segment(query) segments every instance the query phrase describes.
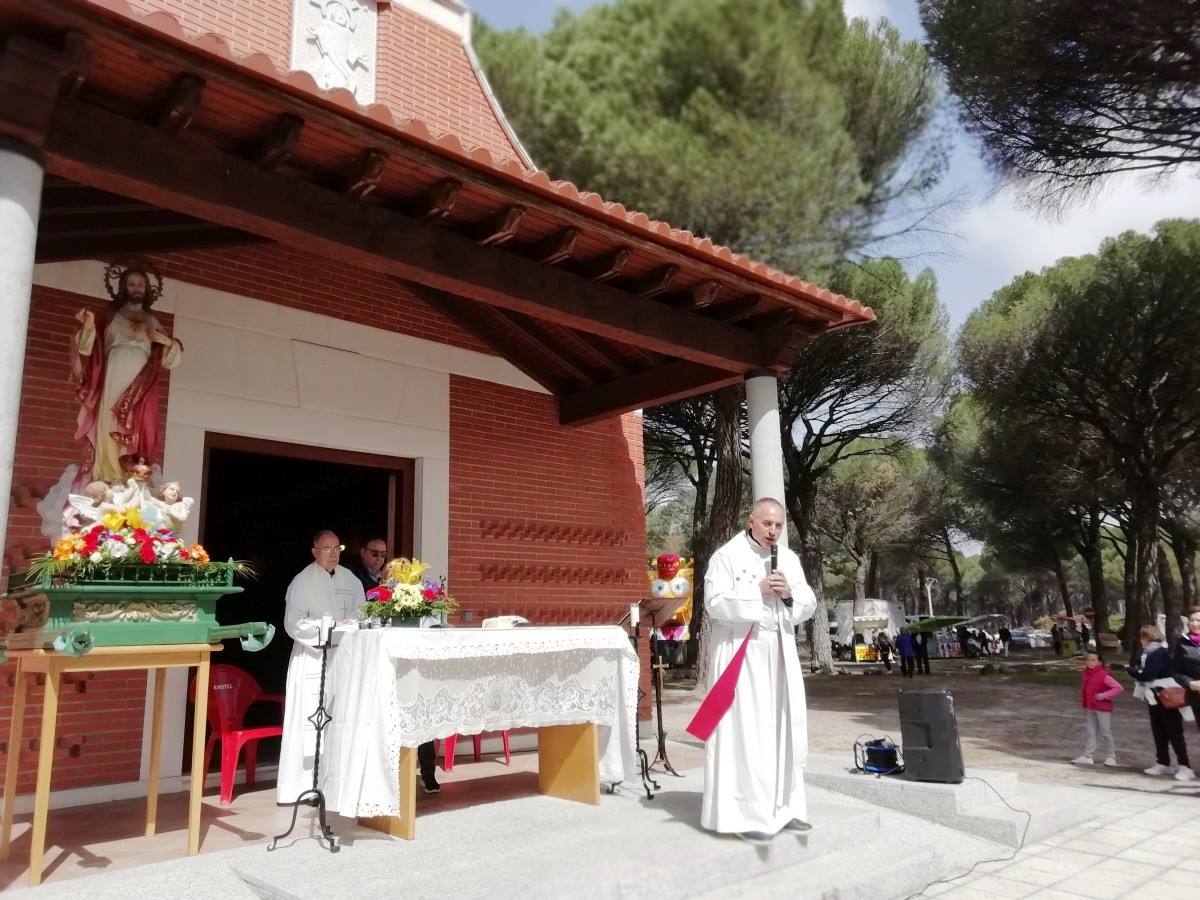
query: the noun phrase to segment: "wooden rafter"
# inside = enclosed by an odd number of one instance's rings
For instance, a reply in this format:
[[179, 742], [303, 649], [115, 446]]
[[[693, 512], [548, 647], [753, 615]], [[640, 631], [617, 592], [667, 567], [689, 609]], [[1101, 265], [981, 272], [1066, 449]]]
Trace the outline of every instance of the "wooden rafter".
[[560, 423], [566, 425], [586, 424], [615, 414], [708, 392], [739, 382], [743, 376], [726, 371], [689, 362], [679, 361], [616, 379], [594, 388], [574, 392], [560, 398]]
[[742, 372], [765, 366], [756, 335], [655, 303], [630, 303], [627, 293], [492, 247], [480, 247], [468, 238], [443, 229], [431, 228], [395, 211], [356, 203], [311, 183], [269, 170], [216, 149], [182, 144], [148, 126], [79, 101], [59, 102], [45, 140], [46, 163], [52, 173], [324, 256], [331, 257], [460, 296], [700, 364]]
[[535, 246], [530, 254], [532, 258], [544, 265], [556, 265], [571, 258], [581, 233], [577, 227], [569, 227], [549, 235]]
[[536, 351], [570, 373], [580, 384], [593, 386], [599, 382], [596, 376], [570, 354], [548, 337], [537, 324], [515, 313], [492, 309], [492, 314], [507, 327], [536, 349]]
[[417, 283], [406, 282], [405, 287], [436, 311], [492, 348], [495, 352], [537, 383], [556, 395], [561, 395], [570, 388], [565, 380], [549, 371], [542, 360], [536, 358], [504, 338], [494, 318], [495, 312], [488, 307]]
[[[433, 168], [459, 181], [472, 183], [487, 191], [498, 202], [546, 210], [565, 227], [578, 227], [605, 240], [619, 241], [637, 252], [643, 252], [687, 268], [697, 263], [696, 252], [632, 233], [617, 222], [556, 204], [549, 207], [532, 199], [537, 193], [513, 182], [502, 173], [485, 171], [464, 161], [457, 161], [398, 136], [391, 136], [368, 123], [349, 116], [318, 98], [287, 93], [253, 75], [233, 69], [224, 61], [208, 59], [161, 40], [155, 34], [118, 20], [100, 20], [96, 12], [85, 6], [55, 8], [53, 25], [68, 34], [99, 33], [116, 39], [147, 63], [166, 70], [188, 68], [213, 88], [219, 87], [269, 105], [285, 114], [330, 128], [363, 146], [379, 146], [398, 162]], [[724, 270], [720, 278], [732, 294], [756, 293], [836, 326], [842, 323], [842, 311], [798, 297], [782, 288], [775, 288], [736, 268]], [[83, 71], [85, 63], [78, 63], [74, 70]]]

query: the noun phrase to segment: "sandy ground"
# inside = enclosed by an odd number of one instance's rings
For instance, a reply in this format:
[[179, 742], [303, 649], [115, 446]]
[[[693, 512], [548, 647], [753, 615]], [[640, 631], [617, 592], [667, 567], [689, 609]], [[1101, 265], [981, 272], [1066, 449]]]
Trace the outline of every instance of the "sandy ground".
[[[1119, 768], [1073, 766], [1068, 762], [1083, 751], [1086, 737], [1084, 715], [1080, 707], [1078, 681], [1082, 660], [1054, 661], [1027, 655], [999, 661], [1002, 673], [981, 674], [978, 662], [932, 660], [933, 675], [906, 679], [896, 674], [805, 675], [812, 752], [843, 754], [851, 765], [853, 744], [859, 736], [888, 736], [901, 743], [896, 695], [900, 689], [949, 689], [954, 697], [961, 746], [967, 767], [1015, 770], [1024, 781], [1147, 790], [1168, 789], [1174, 780], [1144, 776], [1142, 769], [1154, 763], [1154, 751], [1145, 704], [1132, 698], [1127, 677], [1119, 675], [1128, 690], [1117, 699], [1112, 721]], [[688, 681], [669, 682], [664, 695], [664, 722], [671, 742], [682, 742], [676, 766], [692, 764], [701, 747], [683, 730], [700, 699]], [[1185, 735], [1196, 764], [1200, 768], [1200, 733], [1194, 723], [1185, 723]], [[1031, 664], [1045, 667], [1045, 671], [1020, 671]]]

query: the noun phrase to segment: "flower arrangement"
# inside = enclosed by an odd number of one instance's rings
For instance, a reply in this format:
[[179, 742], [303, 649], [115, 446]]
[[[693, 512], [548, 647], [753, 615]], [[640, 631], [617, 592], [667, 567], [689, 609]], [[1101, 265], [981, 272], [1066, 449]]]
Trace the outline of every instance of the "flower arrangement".
[[200, 544], [188, 545], [171, 530], [164, 528], [153, 529], [144, 521], [138, 507], [130, 507], [123, 512], [110, 512], [88, 529], [62, 537], [48, 555], [33, 560], [29, 568], [29, 578], [47, 587], [54, 581], [80, 581], [119, 578], [131, 569], [164, 568], [204, 570], [206, 574], [224, 574], [231, 570], [238, 575], [252, 575], [248, 565], [240, 562], [213, 562]]
[[385, 569], [383, 582], [366, 592], [368, 602], [359, 610], [363, 619], [418, 619], [426, 617], [438, 617], [452, 612], [458, 607], [455, 599], [447, 593], [444, 579], [437, 581], [421, 577], [430, 567], [416, 559], [401, 558], [392, 561]]

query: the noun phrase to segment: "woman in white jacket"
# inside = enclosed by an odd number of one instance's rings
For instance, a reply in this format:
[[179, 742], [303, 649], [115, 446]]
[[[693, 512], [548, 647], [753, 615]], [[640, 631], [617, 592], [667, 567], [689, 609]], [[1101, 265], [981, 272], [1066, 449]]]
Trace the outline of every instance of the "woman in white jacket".
[[[1193, 781], [1196, 776], [1190, 766], [1183, 731], [1181, 710], [1177, 709], [1166, 709], [1158, 701], [1156, 694], [1157, 688], [1178, 687], [1177, 682], [1171, 676], [1172, 669], [1171, 656], [1163, 641], [1163, 635], [1156, 626], [1142, 626], [1139, 635], [1143, 649], [1139, 662], [1129, 667], [1129, 673], [1137, 683], [1132, 695], [1147, 702], [1156, 751], [1156, 764], [1144, 770], [1149, 775], [1173, 775], [1179, 781]], [[1174, 749], [1178, 765], [1171, 767], [1168, 745]]]

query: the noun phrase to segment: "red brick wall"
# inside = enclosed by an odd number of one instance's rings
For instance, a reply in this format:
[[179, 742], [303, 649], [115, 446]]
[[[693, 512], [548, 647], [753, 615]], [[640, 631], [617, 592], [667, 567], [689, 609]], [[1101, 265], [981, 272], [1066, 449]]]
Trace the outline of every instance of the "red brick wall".
[[[568, 428], [558, 425], [554, 398], [452, 375], [450, 398], [450, 589], [460, 603], [459, 618], [471, 612], [473, 625], [485, 616], [518, 614], [537, 624], [615, 623], [644, 594], [646, 546], [643, 507], [643, 464], [640, 417], [632, 414], [583, 427]], [[648, 653], [643, 653], [643, 690], [648, 686]]]
[[[455, 133], [468, 147], [481, 147], [502, 158], [517, 159], [516, 152], [486, 98], [459, 36], [408, 9], [395, 4], [381, 7], [378, 14], [376, 102], [388, 106], [397, 122], [412, 118], [424, 121], [435, 133]], [[164, 11], [177, 19], [190, 38], [211, 32], [223, 36], [238, 56], [262, 53], [269, 57], [280, 73], [289, 71], [293, 0], [126, 0], [139, 15]]]
[[[615, 622], [642, 593], [645, 541], [642, 501], [643, 467], [640, 418], [634, 414], [576, 429], [558, 426], [553, 398], [461, 377], [451, 377], [450, 586], [477, 623], [485, 615], [516, 612], [540, 623]], [[487, 349], [391, 282], [373, 274], [271, 246], [167, 255], [156, 259], [168, 281], [178, 279], [481, 352]], [[35, 505], [42, 493], [80, 453], [72, 437], [77, 406], [67, 381], [68, 343], [79, 307], [101, 308], [103, 302], [39, 286], [33, 294], [13, 488], [29, 499], [11, 505], [8, 550], [45, 548]], [[145, 675], [141, 672], [96, 674], [83, 694], [68, 685], [61, 694], [55, 789], [137, 780], [139, 770]], [[20, 792], [31, 791], [42, 688], [31, 689], [23, 742]], [[0, 742], [8, 735], [13, 665], [0, 667]], [[70, 745], [84, 738], [77, 758], [68, 758]], [[169, 331], [172, 317], [161, 315]]]

